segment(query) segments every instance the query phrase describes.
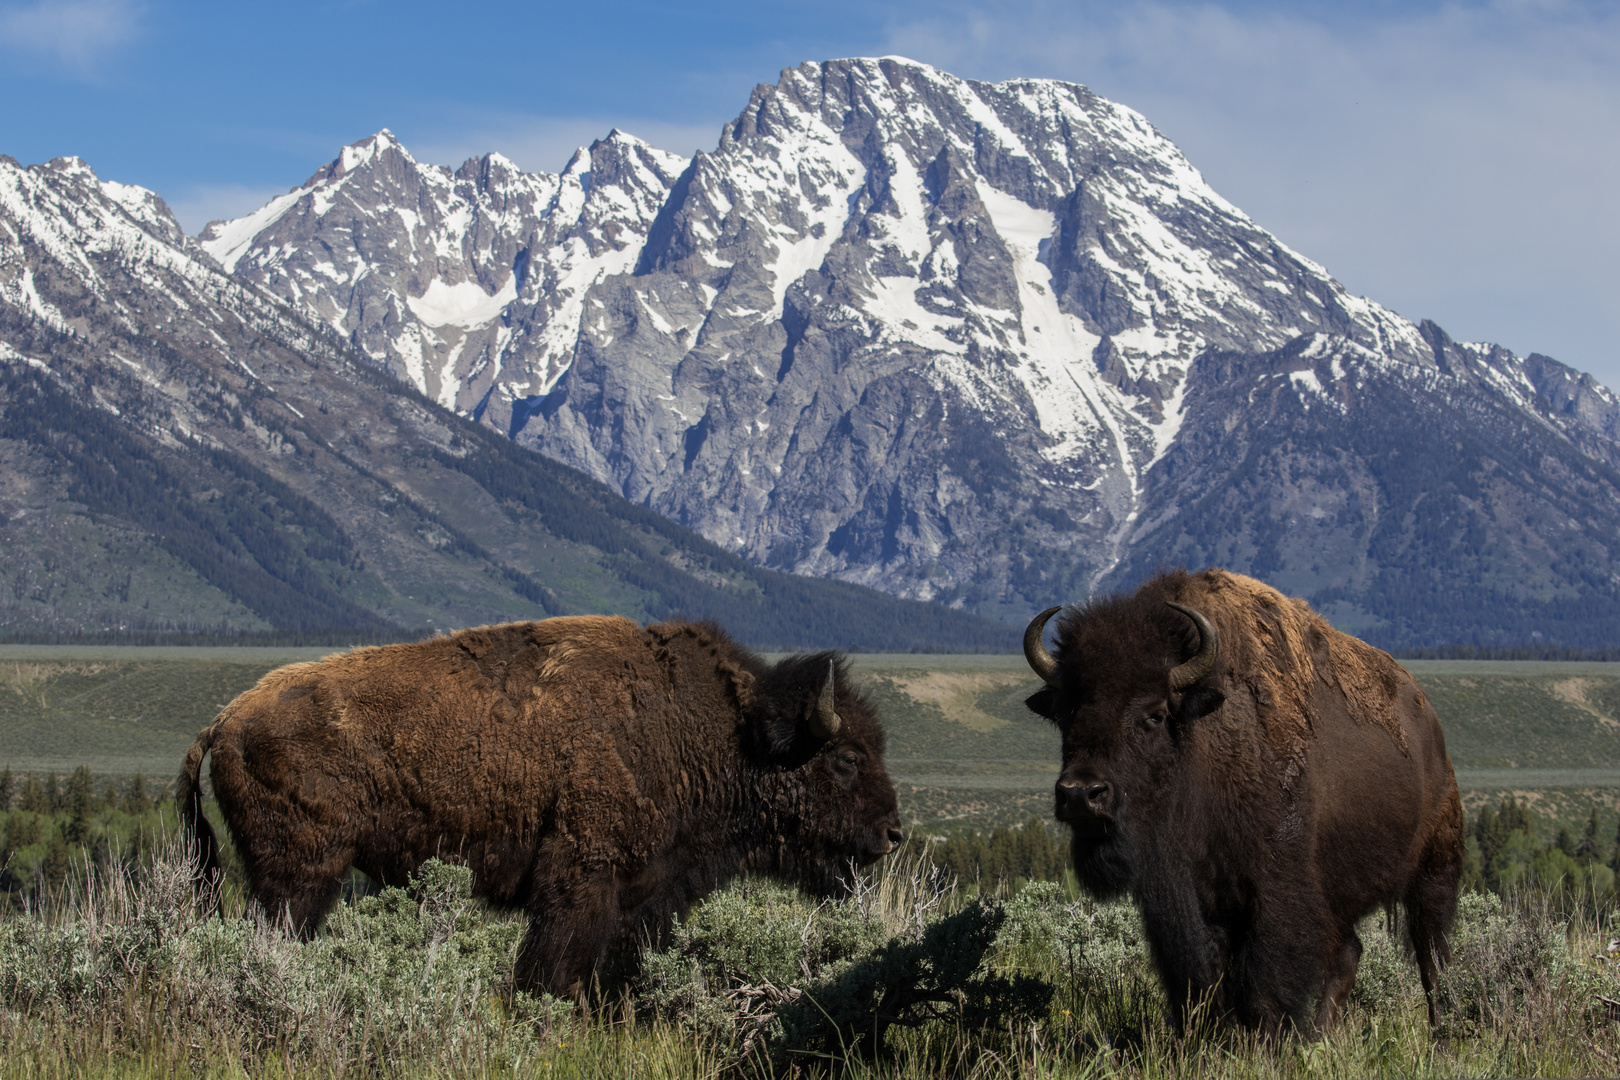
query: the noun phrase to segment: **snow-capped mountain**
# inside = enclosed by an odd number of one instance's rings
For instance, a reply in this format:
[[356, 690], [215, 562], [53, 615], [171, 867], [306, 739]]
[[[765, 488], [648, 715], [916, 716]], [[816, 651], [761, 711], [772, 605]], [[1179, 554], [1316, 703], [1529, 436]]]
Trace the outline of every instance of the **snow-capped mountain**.
[[491, 422], [506, 423], [511, 403], [547, 392], [570, 362], [587, 290], [600, 279], [632, 270], [653, 220], [687, 161], [616, 131], [576, 155], [560, 175], [524, 173], [497, 153], [471, 160], [457, 170], [419, 163], [385, 130], [354, 145], [300, 186], [243, 219], [209, 224], [200, 237], [201, 247], [239, 279], [263, 286], [339, 332], [371, 357], [445, 406], [482, 415], [492, 402]]
[[1344, 627], [1391, 644], [1546, 637], [1575, 644], [1608, 643], [1620, 577], [1620, 406], [1609, 390], [1549, 358], [1459, 342], [1348, 292], [1213, 191], [1183, 155], [1140, 115], [1076, 85], [1045, 80], [970, 82], [897, 57], [805, 64], [758, 88], [713, 151], [680, 160], [615, 131], [556, 174], [524, 174], [494, 154], [451, 171], [415, 162], [387, 131], [357, 143], [300, 187], [244, 219], [209, 226], [200, 245], [237, 278], [277, 294], [428, 395], [769, 567], [867, 584], [1020, 622], [1033, 610], [1130, 580], [1162, 563], [1218, 563], [1258, 573], [1329, 608]]
[[[757, 568], [602, 486], [424, 398], [363, 359], [338, 333], [255, 285], [227, 275], [149, 191], [100, 180], [82, 160], [64, 159], [28, 168], [0, 157], [0, 593], [0, 636], [243, 631], [396, 636], [418, 630], [582, 611], [615, 611], [643, 619], [679, 613], [719, 618], [746, 640], [786, 648], [864, 642], [873, 649], [910, 649], [947, 639], [965, 649], [1010, 648], [1015, 635], [1002, 624], [840, 583], [791, 577]], [[611, 250], [613, 207], [599, 207], [577, 248], [583, 260], [597, 240]], [[479, 213], [501, 210], [486, 181]]]

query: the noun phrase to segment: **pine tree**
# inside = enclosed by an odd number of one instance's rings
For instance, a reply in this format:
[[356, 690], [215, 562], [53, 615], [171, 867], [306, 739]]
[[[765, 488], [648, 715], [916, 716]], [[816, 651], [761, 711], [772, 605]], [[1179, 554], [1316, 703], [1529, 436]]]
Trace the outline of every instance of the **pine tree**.
[[53, 888], [59, 888], [66, 882], [70, 866], [69, 853], [65, 838], [60, 830], [53, 830], [39, 869], [40, 876], [44, 884]]
[[1521, 831], [1534, 834], [1533, 818], [1527, 804], [1522, 804], [1510, 793], [1504, 797], [1499, 816], [1502, 820], [1505, 832]]
[[7, 821], [5, 849], [7, 853], [16, 851], [40, 842], [42, 835], [39, 817], [32, 813], [18, 810], [8, 814]]
[[1615, 870], [1620, 874], [1620, 823], [1618, 823], [1614, 840], [1614, 845], [1609, 864], [1610, 868]]
[[1598, 844], [1597, 837], [1599, 829], [1598, 809], [1594, 802], [1588, 820], [1583, 830], [1582, 837], [1577, 847], [1575, 854], [1583, 866], [1588, 865], [1598, 858]]
[[142, 774], [137, 773], [132, 780], [124, 802], [124, 808], [126, 813], [137, 816], [145, 813], [152, 808], [152, 801], [147, 792]]
[[43, 788], [44, 808], [43, 812], [54, 813], [62, 809], [62, 795], [57, 775], [53, 770], [47, 776]]
[[0, 772], [0, 814], [10, 809], [13, 792], [13, 779], [10, 767], [6, 765]]
[[1485, 877], [1487, 888], [1494, 888], [1494, 877], [1492, 867], [1497, 855], [1505, 843], [1509, 831], [1503, 819], [1488, 804], [1481, 809], [1475, 825], [1475, 836], [1479, 845], [1481, 870]]
[[19, 802], [19, 809], [32, 813], [46, 813], [49, 809], [44, 790], [39, 779], [33, 774], [29, 772], [22, 787]]
[[64, 837], [68, 844], [76, 847], [84, 844], [89, 836], [91, 815], [94, 808], [94, 783], [88, 767], [81, 765], [74, 772], [68, 783], [65, 797], [69, 818], [64, 828]]

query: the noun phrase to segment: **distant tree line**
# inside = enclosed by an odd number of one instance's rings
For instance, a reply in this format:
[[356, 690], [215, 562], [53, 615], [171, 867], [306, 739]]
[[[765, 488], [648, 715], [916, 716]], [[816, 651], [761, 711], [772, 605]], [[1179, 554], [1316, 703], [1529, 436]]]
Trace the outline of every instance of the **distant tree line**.
[[1620, 895], [1615, 888], [1620, 865], [1620, 827], [1610, 837], [1601, 825], [1598, 807], [1594, 804], [1578, 838], [1564, 825], [1550, 841], [1540, 838], [1530, 808], [1508, 793], [1493, 807], [1487, 804], [1465, 827], [1469, 850], [1463, 873], [1464, 888], [1495, 893], [1504, 897], [1531, 895], [1543, 897], [1565, 912], [1581, 906], [1603, 919], [1613, 918]]
[[1033, 816], [1020, 825], [998, 827], [986, 832], [975, 830], [954, 833], [928, 847], [928, 855], [935, 863], [963, 882], [992, 886], [1000, 882], [1012, 884], [1022, 880], [1063, 881], [1070, 868], [1070, 849], [1067, 831], [1039, 817]]
[[[1620, 904], [1620, 825], [1611, 833], [1603, 827], [1598, 807], [1594, 804], [1578, 836], [1564, 825], [1549, 839], [1541, 837], [1529, 807], [1509, 793], [1464, 822], [1468, 850], [1462, 873], [1462, 889], [1494, 893], [1505, 898], [1540, 897], [1565, 914], [1579, 908], [1602, 919], [1614, 917]], [[961, 881], [987, 886], [1029, 880], [1065, 881], [1071, 869], [1068, 832], [1054, 823], [1033, 816], [1021, 825], [954, 833], [927, 846], [930, 859]]]
[[1527, 644], [1515, 646], [1489, 646], [1470, 644], [1454, 644], [1435, 647], [1412, 647], [1392, 650], [1392, 655], [1402, 659], [1445, 660], [1524, 660], [1547, 661], [1589, 661], [1612, 662], [1620, 661], [1620, 646], [1597, 648], [1582, 648], [1552, 644]]
[[71, 880], [77, 880], [89, 865], [103, 867], [125, 864], [144, 855], [173, 820], [172, 813], [166, 827], [162, 819], [166, 793], [153, 790], [139, 773], [124, 783], [108, 779], [98, 782], [85, 765], [62, 779], [55, 773], [17, 777], [8, 766], [0, 769], [0, 908], [35, 899], [44, 892], [61, 890]]

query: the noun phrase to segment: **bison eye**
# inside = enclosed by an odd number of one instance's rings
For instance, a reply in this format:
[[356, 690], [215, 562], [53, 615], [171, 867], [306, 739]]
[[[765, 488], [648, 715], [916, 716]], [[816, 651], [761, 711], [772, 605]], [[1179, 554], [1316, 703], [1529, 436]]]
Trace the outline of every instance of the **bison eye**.
[[1152, 725], [1158, 725], [1164, 723], [1167, 719], [1167, 713], [1162, 710], [1156, 710], [1146, 715], [1147, 722]]

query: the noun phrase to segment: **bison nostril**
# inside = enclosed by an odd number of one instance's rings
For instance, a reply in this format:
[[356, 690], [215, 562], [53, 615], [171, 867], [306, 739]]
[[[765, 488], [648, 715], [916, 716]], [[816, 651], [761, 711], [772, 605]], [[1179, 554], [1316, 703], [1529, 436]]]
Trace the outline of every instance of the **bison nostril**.
[[899, 828], [890, 828], [887, 832], [888, 839], [893, 846], [898, 848], [904, 840], [904, 834]]
[[1057, 815], [1060, 819], [1069, 821], [1111, 816], [1112, 788], [1107, 782], [1086, 780], [1059, 781], [1056, 788], [1057, 802]]

